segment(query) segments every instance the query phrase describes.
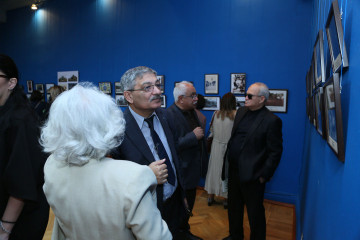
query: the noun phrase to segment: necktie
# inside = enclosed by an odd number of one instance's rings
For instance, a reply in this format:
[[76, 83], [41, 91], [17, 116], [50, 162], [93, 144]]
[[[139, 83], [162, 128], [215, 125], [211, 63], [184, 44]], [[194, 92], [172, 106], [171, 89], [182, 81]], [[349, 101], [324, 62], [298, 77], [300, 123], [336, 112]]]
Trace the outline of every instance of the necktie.
[[170, 160], [164, 147], [157, 133], [155, 132], [153, 124], [153, 119], [155, 115], [153, 115], [149, 118], [146, 118], [145, 120], [148, 124], [150, 129], [152, 138], [155, 146], [155, 150], [156, 150], [158, 155], [160, 159], [164, 159], [165, 157], [165, 164], [167, 165], [168, 173], [168, 182], [172, 185], [174, 186], [175, 184], [175, 176]]

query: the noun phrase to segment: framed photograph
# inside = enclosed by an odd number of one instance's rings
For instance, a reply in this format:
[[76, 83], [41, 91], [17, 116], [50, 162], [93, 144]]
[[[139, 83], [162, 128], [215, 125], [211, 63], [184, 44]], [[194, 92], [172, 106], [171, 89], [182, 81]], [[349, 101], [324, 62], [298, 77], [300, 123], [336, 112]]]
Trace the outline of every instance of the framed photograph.
[[231, 88], [231, 93], [236, 94], [245, 94], [246, 82], [246, 73], [231, 73], [231, 85], [230, 90]]
[[323, 31], [320, 29], [318, 33], [313, 51], [314, 64], [315, 84], [317, 86], [321, 84], [323, 82], [325, 82], [325, 74], [324, 55], [323, 36]]
[[36, 84], [35, 86], [36, 90], [40, 91], [38, 92], [44, 93], [44, 85], [42, 84]]
[[166, 95], [161, 95], [161, 106], [162, 108], [166, 108]]
[[120, 86], [120, 82], [116, 82], [114, 83], [115, 89], [115, 94], [123, 94], [123, 92]]
[[50, 100], [50, 96], [52, 95], [48, 94], [46, 96], [46, 102], [48, 102], [49, 104]]
[[317, 130], [319, 134], [325, 138], [326, 134], [325, 135], [326, 130], [324, 126], [325, 124], [323, 106], [323, 87], [319, 87], [316, 91], [314, 95], [314, 104], [315, 110], [314, 108], [315, 120], [315, 125]]
[[164, 93], [165, 85], [165, 76], [163, 75], [157, 75], [157, 79], [160, 83], [162, 85], [161, 92], [162, 93]]
[[238, 109], [240, 107], [244, 107], [245, 105], [245, 97], [243, 96], [237, 96], [235, 97], [236, 99], [236, 109]]
[[29, 80], [27, 80], [27, 91], [28, 93], [32, 93], [33, 91], [33, 81]]
[[286, 113], [287, 111], [288, 91], [287, 89], [269, 89], [269, 98], [266, 102], [265, 105], [269, 110], [273, 112]]
[[219, 75], [217, 74], [205, 74], [205, 79], [204, 77], [205, 83], [204, 81], [205, 87], [205, 94], [218, 94], [219, 90]]
[[340, 88], [339, 81], [339, 73], [334, 73], [332, 77], [325, 83], [324, 88], [324, 105], [325, 121], [327, 137], [327, 141], [329, 145], [336, 155], [340, 161], [344, 162], [345, 158], [345, 150], [343, 134], [342, 119]]
[[51, 87], [54, 87], [54, 84], [50, 83], [51, 84], [46, 84], [46, 92], [48, 92]]
[[220, 97], [216, 96], [204, 96], [205, 101], [205, 105], [203, 109], [201, 110], [219, 110], [220, 108]]
[[332, 65], [333, 71], [335, 73], [341, 70], [341, 66], [345, 67], [349, 66], [347, 54], [343, 34], [343, 30], [341, 20], [341, 13], [340, 15], [338, 0], [334, 0], [331, 5], [325, 28], [328, 42]]
[[124, 96], [125, 95], [115, 95], [115, 101], [118, 106], [128, 106], [128, 104]]
[[111, 83], [109, 82], [100, 82], [99, 85], [100, 92], [101, 91], [106, 94], [111, 94]]

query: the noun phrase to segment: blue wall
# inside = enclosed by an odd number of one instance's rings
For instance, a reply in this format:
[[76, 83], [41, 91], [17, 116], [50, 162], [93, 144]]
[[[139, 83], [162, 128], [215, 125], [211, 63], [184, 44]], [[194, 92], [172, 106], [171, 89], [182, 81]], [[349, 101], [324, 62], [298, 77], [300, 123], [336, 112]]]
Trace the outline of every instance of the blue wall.
[[[360, 166], [360, 143], [358, 139], [360, 131], [359, 124], [360, 120], [359, 107], [360, 98], [359, 94], [360, 82], [360, 2], [356, 0], [339, 0], [339, 7], [343, 14], [342, 22], [345, 34], [345, 42], [349, 59], [349, 67], [347, 71], [343, 70], [341, 84], [342, 84], [341, 101], [345, 146], [345, 163], [340, 162], [327, 144], [316, 131], [309, 121], [305, 121], [304, 153], [300, 181], [299, 198], [297, 203], [298, 209], [297, 237], [299, 240], [302, 234], [304, 239], [360, 239], [359, 219], [360, 215], [360, 176], [359, 172]], [[311, 30], [312, 44], [307, 50], [311, 52], [318, 30], [324, 28], [331, 4], [331, 0], [315, 0], [313, 4], [312, 31]], [[309, 57], [308, 65], [311, 59]]]
[[[165, 75], [165, 93], [167, 97], [167, 107], [173, 103], [172, 93], [174, 82], [184, 80], [193, 81], [198, 92], [204, 94], [204, 73], [218, 73], [220, 85], [219, 97], [230, 91], [230, 73], [245, 72], [247, 76], [247, 87], [258, 80], [264, 82], [272, 89], [288, 89], [288, 113], [277, 114], [283, 121], [284, 151], [281, 162], [272, 180], [267, 184], [266, 197], [271, 199], [295, 203], [298, 194], [305, 125], [305, 75], [311, 54], [308, 50], [312, 40], [311, 30], [312, 0], [246, 0], [242, 1], [214, 0], [153, 1], [143, 0], [103, 0], [73, 1], [69, 0], [57, 1], [48, 1], [37, 13], [25, 8], [8, 12], [7, 22], [0, 24], [0, 52], [6, 53], [14, 58], [22, 74], [22, 80], [32, 80], [36, 83], [56, 83], [58, 71], [79, 70], [79, 81], [91, 81], [95, 83], [106, 81], [114, 82], [119, 80], [122, 74], [128, 69], [135, 66], [144, 65], [154, 68], [160, 74]], [[212, 112], [208, 111], [204, 114], [210, 119]]]

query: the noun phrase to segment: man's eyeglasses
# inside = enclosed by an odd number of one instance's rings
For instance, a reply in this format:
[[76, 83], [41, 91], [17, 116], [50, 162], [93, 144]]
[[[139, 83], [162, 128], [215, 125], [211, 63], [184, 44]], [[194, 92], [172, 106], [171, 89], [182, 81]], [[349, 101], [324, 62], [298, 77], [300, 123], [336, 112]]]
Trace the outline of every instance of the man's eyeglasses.
[[255, 96], [258, 97], [262, 96], [260, 95], [246, 94], [245, 93], [245, 98], [247, 95], [248, 99], [252, 100], [251, 99]]
[[198, 94], [192, 94], [189, 96], [185, 95], [181, 95], [185, 97], [191, 97], [189, 98], [196, 99], [198, 96]]
[[154, 91], [154, 87], [156, 87], [160, 90], [164, 89], [163, 88], [163, 85], [159, 83], [155, 84], [154, 84], [143, 87], [145, 88], [140, 89], [136, 89], [128, 90], [129, 91], [141, 91], [148, 92], [152, 92]]

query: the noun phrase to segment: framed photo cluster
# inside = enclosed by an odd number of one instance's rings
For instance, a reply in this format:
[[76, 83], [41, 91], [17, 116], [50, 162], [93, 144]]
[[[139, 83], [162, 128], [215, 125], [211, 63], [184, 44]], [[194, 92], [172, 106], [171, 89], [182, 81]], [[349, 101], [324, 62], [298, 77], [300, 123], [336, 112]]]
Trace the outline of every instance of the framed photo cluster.
[[[343, 162], [345, 159], [345, 150], [343, 132], [340, 86], [340, 73], [344, 72], [340, 69], [346, 69], [349, 65], [344, 39], [340, 13], [339, 9], [338, 0], [334, 0], [331, 5], [328, 17], [325, 25], [326, 39], [324, 37], [325, 34], [321, 28], [319, 31], [313, 49], [313, 54], [308, 72], [306, 74], [306, 91], [307, 95], [306, 102], [306, 112], [309, 119], [316, 129], [319, 134], [324, 138], [339, 160]], [[326, 71], [328, 70], [326, 61], [328, 56], [331, 62], [331, 71]], [[327, 46], [323, 44], [327, 42]]]

